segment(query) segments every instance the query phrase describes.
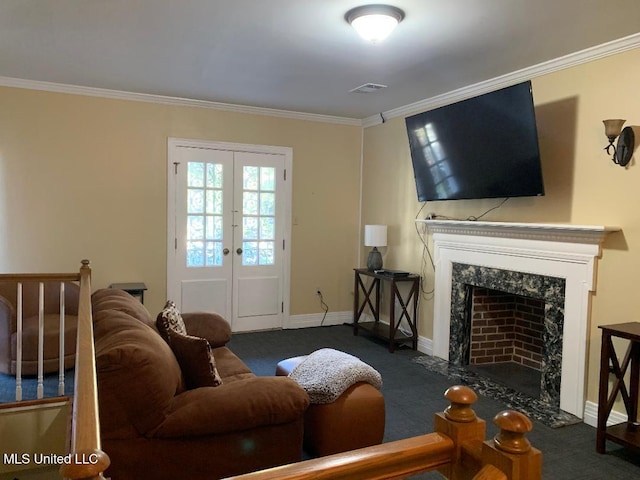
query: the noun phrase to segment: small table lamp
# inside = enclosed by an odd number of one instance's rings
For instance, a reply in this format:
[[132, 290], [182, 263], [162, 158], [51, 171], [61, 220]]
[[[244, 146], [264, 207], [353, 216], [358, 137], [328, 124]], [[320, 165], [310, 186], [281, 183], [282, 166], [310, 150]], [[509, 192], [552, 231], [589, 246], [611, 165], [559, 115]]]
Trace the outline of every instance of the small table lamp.
[[377, 247], [382, 247], [387, 245], [387, 225], [365, 225], [365, 238], [364, 242], [365, 246], [372, 246], [373, 248], [368, 256], [367, 263], [367, 269], [371, 271], [382, 269], [382, 265], [383, 265], [381, 253], [377, 249]]

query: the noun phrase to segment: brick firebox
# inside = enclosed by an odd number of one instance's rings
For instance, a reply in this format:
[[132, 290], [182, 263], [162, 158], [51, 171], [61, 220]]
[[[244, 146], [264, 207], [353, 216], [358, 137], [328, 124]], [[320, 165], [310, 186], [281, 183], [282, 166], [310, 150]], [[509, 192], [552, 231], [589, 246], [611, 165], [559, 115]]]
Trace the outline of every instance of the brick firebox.
[[471, 364], [488, 364], [508, 362], [518, 363], [536, 370], [540, 370], [543, 357], [544, 301], [540, 299], [535, 299], [484, 288], [474, 287], [472, 303], [471, 348], [469, 360]]

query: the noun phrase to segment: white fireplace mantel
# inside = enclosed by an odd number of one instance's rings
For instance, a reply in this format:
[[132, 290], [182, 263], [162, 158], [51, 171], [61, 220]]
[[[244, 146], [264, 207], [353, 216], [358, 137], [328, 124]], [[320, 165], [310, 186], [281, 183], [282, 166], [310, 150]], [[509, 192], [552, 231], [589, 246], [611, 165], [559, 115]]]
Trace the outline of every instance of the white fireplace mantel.
[[565, 279], [565, 296], [560, 403], [562, 409], [581, 418], [584, 412], [586, 369], [586, 357], [590, 295], [595, 289], [595, 263], [601, 252], [601, 245], [607, 234], [622, 230], [618, 227], [553, 224], [437, 220], [415, 220], [425, 224], [433, 239], [435, 268], [434, 301], [433, 354], [444, 359], [449, 359], [452, 280], [452, 265], [456, 263], [556, 277]]
[[525, 239], [575, 243], [583, 243], [595, 245], [600, 245], [606, 234], [622, 230], [618, 227], [559, 224], [500, 222], [470, 221], [440, 220], [416, 220], [416, 222], [425, 224], [431, 233], [447, 233], [451, 234]]

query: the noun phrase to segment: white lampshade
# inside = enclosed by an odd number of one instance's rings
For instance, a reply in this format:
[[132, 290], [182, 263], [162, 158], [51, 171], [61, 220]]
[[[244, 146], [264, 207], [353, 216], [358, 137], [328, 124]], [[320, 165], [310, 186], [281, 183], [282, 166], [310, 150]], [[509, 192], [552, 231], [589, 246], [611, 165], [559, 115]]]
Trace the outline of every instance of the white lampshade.
[[352, 25], [361, 37], [372, 43], [377, 43], [383, 40], [394, 30], [398, 23], [395, 18], [383, 15], [369, 15], [365, 16], [359, 17], [352, 21]]
[[364, 39], [373, 43], [377, 43], [385, 39], [395, 28], [404, 17], [404, 12], [396, 7], [385, 5], [367, 5], [355, 8], [346, 13], [346, 19], [360, 35]]
[[365, 237], [364, 242], [365, 246], [380, 247], [387, 246], [387, 225], [365, 225]]

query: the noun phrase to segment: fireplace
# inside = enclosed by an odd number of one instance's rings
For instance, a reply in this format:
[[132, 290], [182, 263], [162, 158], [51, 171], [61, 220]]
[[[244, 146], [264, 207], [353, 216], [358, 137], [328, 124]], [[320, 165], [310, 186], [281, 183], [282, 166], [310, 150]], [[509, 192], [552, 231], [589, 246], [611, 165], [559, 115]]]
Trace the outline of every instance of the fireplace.
[[585, 386], [587, 337], [589, 328], [589, 307], [590, 295], [595, 289], [595, 262], [600, 253], [600, 245], [606, 234], [619, 228], [544, 224], [422, 220], [433, 235], [435, 267], [433, 345], [433, 355], [459, 365], [464, 362], [471, 332], [465, 313], [468, 285], [492, 289], [525, 296], [532, 296], [544, 302], [544, 338], [545, 350], [541, 362], [541, 388], [547, 401], [576, 416], [583, 418]]
[[[544, 304], [538, 345], [539, 351], [536, 355], [541, 373], [540, 388], [540, 399], [551, 405], [560, 406], [560, 397], [562, 366], [562, 356], [565, 292], [565, 280], [561, 278], [459, 263], [451, 264], [452, 271], [451, 282], [451, 304], [449, 350], [448, 360], [455, 365], [469, 365], [473, 342], [471, 302], [474, 287], [481, 287], [504, 294], [521, 299], [530, 298]], [[533, 328], [522, 329], [518, 344], [516, 343], [515, 320], [511, 338], [507, 338], [507, 332], [497, 333], [498, 324], [489, 328], [492, 335], [487, 340], [502, 341], [507, 349], [506, 340], [511, 340], [511, 362], [517, 345], [521, 356], [533, 359], [533, 351], [529, 357], [523, 348], [526, 338], [533, 344]], [[476, 339], [477, 348], [486, 352], [497, 352], [500, 348], [480, 349], [480, 339]], [[504, 351], [498, 360], [506, 361]], [[524, 331], [529, 335], [521, 335]]]
[[469, 359], [464, 362], [470, 365], [493, 365], [508, 362], [520, 365], [540, 372], [545, 351], [544, 335], [545, 319], [545, 301], [541, 299], [466, 284], [466, 296], [469, 300], [467, 315], [470, 331]]

